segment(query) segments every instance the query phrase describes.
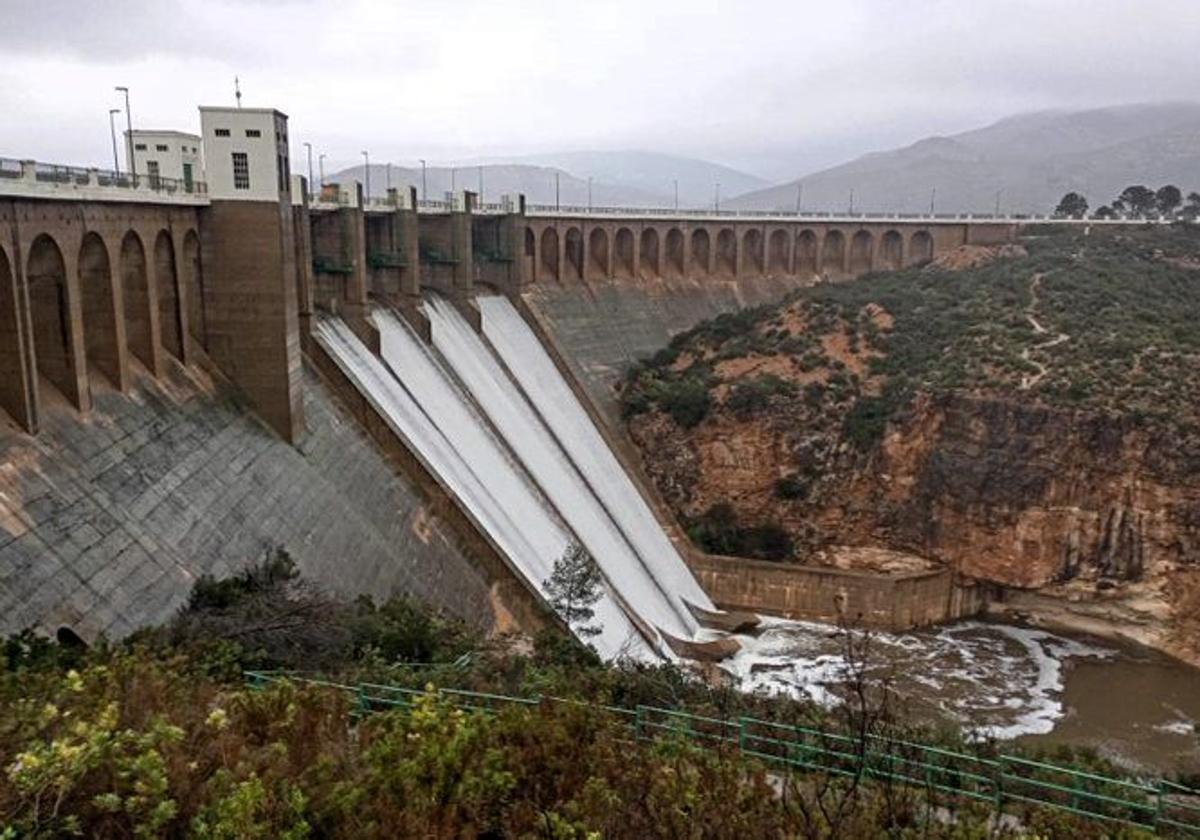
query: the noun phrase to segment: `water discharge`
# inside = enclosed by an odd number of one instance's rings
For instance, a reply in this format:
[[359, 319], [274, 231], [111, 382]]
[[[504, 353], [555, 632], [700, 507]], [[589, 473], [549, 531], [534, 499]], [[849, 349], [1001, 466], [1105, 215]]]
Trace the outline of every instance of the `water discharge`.
[[[568, 531], [505, 452], [422, 342], [388, 312], [376, 314], [387, 365], [374, 355], [342, 321], [323, 317], [318, 321], [315, 337], [355, 385], [431, 473], [446, 487], [529, 586], [544, 594], [544, 582], [571, 539]], [[641, 658], [652, 656], [651, 649], [607, 587], [595, 609], [601, 634], [593, 640], [602, 654], [611, 657], [623, 654]]]
[[617, 459], [537, 337], [509, 300], [499, 296], [482, 296], [477, 299], [481, 312], [484, 334], [585, 479], [593, 492], [618, 523], [646, 567], [665, 590], [686, 610], [686, 602], [712, 611], [713, 605], [675, 549], [647, 503]]
[[[700, 628], [678, 592], [680, 570], [691, 582], [684, 594], [699, 593], [694, 599], [699, 606], [711, 606], [664, 535], [665, 550], [649, 551], [642, 522], [628, 515], [629, 505], [608, 507], [593, 487], [616, 481], [615, 476], [597, 477], [595, 458], [575, 460], [576, 450], [564, 448], [538, 411], [549, 401], [569, 400], [583, 416], [582, 423], [599, 439], [599, 435], [565, 383], [560, 383], [566, 392], [540, 389], [544, 383], [533, 380], [529, 391], [513, 380], [485, 342], [448, 301], [434, 297], [426, 307], [432, 326], [433, 344], [543, 492], [597, 562], [606, 579], [631, 611], [648, 625], [679, 638], [691, 639]], [[537, 363], [535, 358], [519, 358], [509, 370]], [[629, 481], [610, 452], [611, 468]], [[522, 320], [519, 325], [537, 342]]]

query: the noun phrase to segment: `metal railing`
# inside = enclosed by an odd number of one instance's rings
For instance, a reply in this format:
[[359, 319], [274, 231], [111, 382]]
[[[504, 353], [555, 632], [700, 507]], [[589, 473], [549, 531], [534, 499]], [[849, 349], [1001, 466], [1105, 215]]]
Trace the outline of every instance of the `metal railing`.
[[1127, 218], [1098, 219], [1092, 218], [1065, 218], [1049, 214], [938, 213], [801, 211], [787, 210], [723, 210], [711, 208], [681, 208], [563, 205], [526, 203], [526, 214], [536, 216], [565, 216], [684, 218], [766, 220], [792, 220], [821, 222], [838, 221], [883, 222], [890, 221], [944, 223], [983, 222], [1014, 224], [1046, 223], [1061, 224], [1167, 224], [1180, 220], [1163, 218], [1155, 219]]
[[[1046, 808], [1104, 822], [1200, 836], [1200, 792], [1170, 781], [1118, 778], [1007, 754], [977, 755], [921, 743], [875, 735], [860, 737], [829, 730], [796, 726], [744, 716], [728, 719], [693, 714], [682, 710], [639, 705], [632, 709], [545, 696], [519, 697], [438, 687], [432, 693], [459, 709], [489, 715], [506, 708], [533, 708], [549, 702], [585, 706], [613, 717], [637, 740], [677, 737], [703, 748], [726, 749], [763, 762], [781, 771], [825, 773], [876, 782], [888, 782], [989, 805], [997, 814], [1016, 806]], [[305, 677], [292, 672], [246, 671], [247, 684], [258, 689], [283, 680], [333, 688], [354, 696], [356, 718], [376, 711], [412, 709], [427, 690], [368, 683], [349, 685]]]
[[193, 195], [203, 199], [207, 194], [207, 185], [204, 181], [179, 179], [147, 174], [120, 173], [109, 170], [52, 164], [35, 161], [0, 158], [0, 190], [5, 182], [25, 182], [36, 188], [43, 185], [50, 189], [65, 188], [80, 189], [92, 188], [143, 191], [164, 195]]

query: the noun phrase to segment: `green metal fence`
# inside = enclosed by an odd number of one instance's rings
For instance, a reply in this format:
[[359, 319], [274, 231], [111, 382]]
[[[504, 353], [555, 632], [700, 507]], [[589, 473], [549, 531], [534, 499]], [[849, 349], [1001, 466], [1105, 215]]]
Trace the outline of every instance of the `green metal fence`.
[[[1200, 792], [1166, 780], [1139, 780], [1116, 778], [1011, 755], [987, 757], [899, 739], [870, 735], [863, 737], [745, 717], [723, 719], [693, 714], [679, 710], [640, 705], [632, 709], [545, 696], [519, 697], [437, 687], [436, 695], [458, 708], [487, 715], [511, 707], [534, 708], [546, 703], [579, 705], [605, 712], [618, 720], [639, 741], [675, 737], [704, 747], [734, 750], [786, 772], [818, 772], [875, 781], [886, 781], [985, 804], [1000, 812], [1017, 805], [1050, 808], [1087, 818], [1166, 832], [1200, 836]], [[307, 677], [293, 672], [248, 671], [245, 676], [250, 686], [261, 687], [283, 680], [333, 688], [355, 696], [355, 715], [390, 709], [408, 709], [427, 691], [372, 683], [350, 685]]]

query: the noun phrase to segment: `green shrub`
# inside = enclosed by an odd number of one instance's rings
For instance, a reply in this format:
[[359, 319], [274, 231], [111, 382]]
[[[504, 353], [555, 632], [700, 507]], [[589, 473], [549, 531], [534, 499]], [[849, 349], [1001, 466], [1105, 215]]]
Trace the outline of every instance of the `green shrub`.
[[684, 428], [693, 428], [705, 419], [711, 406], [711, 398], [707, 384], [701, 379], [694, 377], [687, 377], [672, 383], [663, 385], [658, 396], [658, 402], [677, 424]]

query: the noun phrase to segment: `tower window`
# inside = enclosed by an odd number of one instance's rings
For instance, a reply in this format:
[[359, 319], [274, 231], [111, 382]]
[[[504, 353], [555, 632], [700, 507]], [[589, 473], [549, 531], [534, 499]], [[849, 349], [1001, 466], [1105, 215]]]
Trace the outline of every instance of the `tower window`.
[[214, 131], [214, 135], [218, 137], [230, 137], [230, 129], [226, 128], [215, 128]]
[[135, 150], [142, 151], [146, 151], [147, 147], [145, 143], [136, 143], [135, 146]]
[[250, 181], [248, 161], [248, 155], [243, 152], [232, 152], [232, 158], [234, 185], [234, 189], [250, 190]]
[[168, 144], [156, 144], [156, 150], [162, 152], [168, 151]]
[[261, 137], [261, 130], [257, 129], [246, 129], [245, 133], [247, 138], [257, 138]]

